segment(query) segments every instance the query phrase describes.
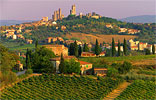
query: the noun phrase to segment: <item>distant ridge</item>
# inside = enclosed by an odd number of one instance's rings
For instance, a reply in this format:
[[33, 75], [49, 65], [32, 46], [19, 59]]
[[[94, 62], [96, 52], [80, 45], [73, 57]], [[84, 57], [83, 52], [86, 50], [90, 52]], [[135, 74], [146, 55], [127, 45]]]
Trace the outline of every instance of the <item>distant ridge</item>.
[[156, 23], [156, 15], [142, 15], [140, 16], [134, 16], [121, 19], [118, 20], [126, 22], [141, 23]]
[[25, 22], [31, 22], [35, 20], [0, 20], [0, 26], [5, 26], [6, 25], [7, 26], [12, 25], [21, 24]]

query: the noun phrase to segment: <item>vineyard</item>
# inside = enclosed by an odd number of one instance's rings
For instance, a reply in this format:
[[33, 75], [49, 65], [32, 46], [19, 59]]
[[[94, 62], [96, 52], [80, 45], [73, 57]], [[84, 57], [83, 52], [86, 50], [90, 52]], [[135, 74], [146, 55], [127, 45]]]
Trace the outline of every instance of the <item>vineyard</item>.
[[156, 83], [152, 81], [145, 81], [141, 80], [137, 80], [135, 81], [131, 84], [131, 85], [126, 88], [127, 89], [123, 91], [120, 95], [120, 96], [117, 97], [116, 100], [128, 100], [126, 99], [131, 100], [155, 100], [156, 98]]
[[61, 75], [57, 75], [49, 74], [51, 75], [43, 74], [45, 75], [31, 77], [31, 78], [21, 81], [23, 82], [18, 83], [12, 87], [9, 87], [5, 89], [2, 91], [0, 99], [4, 100], [5, 99], [101, 99], [103, 98], [114, 89], [117, 88], [120, 83], [124, 80], [120, 78], [114, 79], [106, 77], [104, 78], [98, 78], [98, 80], [93, 79], [91, 78], [80, 76], [81, 77], [73, 76], [73, 77]]

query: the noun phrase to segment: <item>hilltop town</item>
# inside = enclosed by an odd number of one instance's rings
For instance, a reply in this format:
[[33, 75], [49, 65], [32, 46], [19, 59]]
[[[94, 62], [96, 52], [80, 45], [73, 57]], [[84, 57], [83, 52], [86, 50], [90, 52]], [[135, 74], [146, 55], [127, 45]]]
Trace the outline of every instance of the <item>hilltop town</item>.
[[[0, 29], [0, 61], [1, 67], [0, 76], [2, 83], [0, 90], [2, 90], [2, 95], [0, 99], [74, 99], [102, 99], [106, 100], [115, 99], [147, 99], [153, 99], [156, 92], [154, 89], [155, 83], [155, 71], [156, 67], [155, 65], [156, 43], [154, 40], [155, 23], [147, 23], [143, 24], [137, 23], [130, 23], [122, 22], [112, 18], [104, 17], [94, 12], [85, 14], [81, 13], [77, 16], [76, 9], [76, 5], [72, 5], [69, 15], [66, 18], [60, 8], [52, 13], [52, 18], [44, 17], [41, 20], [32, 22], [8, 26], [1, 26]], [[141, 91], [135, 95], [131, 94], [137, 92], [135, 91]], [[126, 96], [128, 90], [128, 92], [130, 96]], [[148, 91], [148, 95], [144, 91]]]

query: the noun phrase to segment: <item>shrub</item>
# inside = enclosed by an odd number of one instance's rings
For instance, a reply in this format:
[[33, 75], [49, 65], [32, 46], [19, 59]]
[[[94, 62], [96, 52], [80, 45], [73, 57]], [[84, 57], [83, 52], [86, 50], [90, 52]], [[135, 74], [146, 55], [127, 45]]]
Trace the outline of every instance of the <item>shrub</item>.
[[33, 70], [31, 69], [26, 69], [28, 70], [24, 73], [28, 74], [32, 74], [33, 72]]

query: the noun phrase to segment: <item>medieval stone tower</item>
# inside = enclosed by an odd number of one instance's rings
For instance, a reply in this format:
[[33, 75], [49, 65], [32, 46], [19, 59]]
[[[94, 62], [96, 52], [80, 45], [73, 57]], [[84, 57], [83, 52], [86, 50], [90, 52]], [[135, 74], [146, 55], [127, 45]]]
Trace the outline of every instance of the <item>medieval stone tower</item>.
[[76, 8], [75, 3], [73, 6], [72, 4], [72, 9], [70, 11], [71, 16], [72, 15], [76, 15]]

